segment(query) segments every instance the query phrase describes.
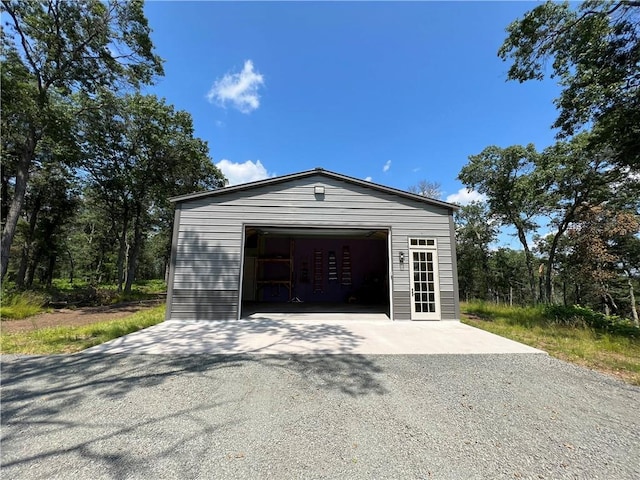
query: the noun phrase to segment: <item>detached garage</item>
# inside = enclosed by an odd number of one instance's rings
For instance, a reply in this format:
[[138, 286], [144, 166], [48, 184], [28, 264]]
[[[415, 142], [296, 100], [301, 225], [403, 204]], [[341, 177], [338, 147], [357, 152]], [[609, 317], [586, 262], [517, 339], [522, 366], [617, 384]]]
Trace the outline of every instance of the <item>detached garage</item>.
[[167, 319], [217, 320], [244, 318], [256, 312], [334, 312], [339, 313], [380, 312], [395, 320], [443, 320], [459, 318], [453, 214], [454, 205], [320, 169], [195, 194], [173, 198], [176, 207], [167, 302]]

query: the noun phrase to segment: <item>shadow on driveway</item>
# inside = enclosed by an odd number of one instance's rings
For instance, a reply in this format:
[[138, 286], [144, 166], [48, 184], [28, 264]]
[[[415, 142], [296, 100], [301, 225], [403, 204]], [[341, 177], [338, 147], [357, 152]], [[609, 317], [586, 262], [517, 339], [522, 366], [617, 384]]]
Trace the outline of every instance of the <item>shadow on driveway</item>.
[[264, 317], [254, 317], [249, 320], [229, 321], [168, 321], [152, 327], [85, 350], [85, 354], [100, 353], [150, 353], [173, 354], [207, 353], [216, 354], [255, 354], [266, 353], [287, 354], [296, 353], [319, 354], [340, 354], [353, 353], [366, 338], [339, 323], [319, 322], [308, 322], [300, 323]]

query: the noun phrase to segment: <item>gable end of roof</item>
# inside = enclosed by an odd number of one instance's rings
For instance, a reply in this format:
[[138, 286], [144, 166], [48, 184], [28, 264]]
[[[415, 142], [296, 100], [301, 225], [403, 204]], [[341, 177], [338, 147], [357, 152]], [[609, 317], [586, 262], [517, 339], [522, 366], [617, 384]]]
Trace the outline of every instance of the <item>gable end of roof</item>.
[[216, 196], [220, 196], [231, 193], [245, 191], [260, 187], [279, 184], [298, 179], [306, 178], [317, 175], [339, 180], [352, 184], [379, 191], [428, 204], [445, 208], [454, 211], [460, 208], [458, 205], [426, 197], [394, 188], [359, 179], [319, 168], [316, 168], [311, 170], [255, 181], [209, 191], [195, 193], [173, 197], [169, 199], [172, 203], [180, 203], [192, 200]]

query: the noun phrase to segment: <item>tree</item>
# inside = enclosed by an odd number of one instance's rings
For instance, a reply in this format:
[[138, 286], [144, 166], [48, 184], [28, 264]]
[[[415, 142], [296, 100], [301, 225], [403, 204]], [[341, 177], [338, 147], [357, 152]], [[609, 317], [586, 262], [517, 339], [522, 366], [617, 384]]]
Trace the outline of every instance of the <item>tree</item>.
[[91, 96], [100, 86], [116, 90], [125, 85], [138, 85], [151, 82], [154, 76], [163, 73], [161, 59], [155, 55], [141, 1], [109, 1], [89, 0], [82, 2], [70, 2], [62, 0], [52, 0], [43, 3], [2, 0], [2, 12], [7, 21], [2, 32], [3, 52], [1, 61], [3, 71], [8, 65], [15, 74], [12, 78], [12, 89], [20, 94], [9, 98], [9, 105], [3, 103], [3, 117], [6, 109], [13, 113], [26, 109], [12, 135], [15, 145], [14, 183], [2, 235], [1, 258], [1, 279], [6, 275], [10, 251], [19, 217], [22, 211], [29, 177], [39, 144], [45, 135], [56, 138], [52, 130], [70, 130], [67, 125], [61, 124], [55, 108], [60, 102], [52, 102], [52, 97], [68, 98], [70, 93], [82, 90]]
[[527, 236], [537, 228], [535, 217], [539, 215], [544, 205], [544, 186], [540, 184], [533, 172], [539, 154], [531, 144], [525, 147], [517, 145], [505, 148], [491, 146], [484, 149], [480, 154], [469, 156], [469, 163], [462, 168], [458, 177], [468, 188], [472, 188], [486, 195], [490, 215], [496, 219], [499, 225], [510, 225], [514, 227], [525, 252], [531, 298], [535, 300], [535, 276], [532, 253]]
[[498, 53], [502, 59], [512, 61], [507, 78], [521, 82], [534, 79], [542, 80], [546, 73], [547, 62], [551, 62], [551, 78], [557, 78], [562, 90], [560, 96], [555, 102], [559, 110], [559, 115], [553, 126], [560, 129], [560, 137], [569, 137], [584, 128], [593, 128], [594, 135], [590, 138], [591, 145], [597, 150], [611, 149], [614, 164], [638, 170], [640, 163], [640, 59], [640, 1], [592, 1], [581, 2], [575, 9], [567, 2], [562, 3], [549, 1], [526, 13], [523, 18], [515, 21], [507, 29], [508, 35]]
[[42, 277], [47, 285], [51, 283], [58, 258], [60, 253], [64, 253], [66, 244], [64, 233], [66, 224], [73, 220], [73, 215], [79, 204], [78, 192], [73, 183], [73, 178], [65, 167], [59, 164], [49, 162], [34, 172], [26, 198], [26, 221], [21, 233], [22, 247], [19, 266], [16, 277], [16, 284], [20, 287], [33, 285], [35, 271], [44, 259], [45, 263]]
[[487, 267], [487, 275], [492, 296], [497, 300], [502, 299], [510, 304], [525, 304], [529, 301], [528, 286], [526, 281], [527, 275], [526, 259], [523, 251], [502, 247], [490, 253], [489, 261]]
[[594, 287], [594, 293], [600, 299], [606, 314], [615, 313], [618, 308], [616, 300], [612, 294], [612, 283], [618, 279], [621, 271], [625, 272], [629, 278], [630, 296], [632, 304], [631, 310], [636, 310], [632, 281], [633, 273], [638, 271], [639, 266], [637, 252], [637, 236], [640, 231], [640, 218], [634, 211], [622, 211], [610, 208], [606, 205], [585, 208], [575, 226], [570, 229], [569, 234], [573, 245], [572, 262], [578, 266], [580, 275], [588, 279]]
[[441, 184], [438, 182], [434, 182], [423, 179], [421, 180], [415, 185], [410, 186], [408, 189], [409, 192], [429, 198], [436, 199], [440, 199], [442, 196]]
[[486, 205], [481, 202], [474, 202], [462, 207], [455, 214], [456, 236], [456, 246], [458, 265], [460, 290], [466, 299], [473, 298], [486, 299], [490, 288], [488, 276], [490, 251], [488, 246], [496, 239], [497, 227], [491, 217]]
[[[204, 189], [212, 189], [224, 185], [224, 177], [211, 161], [206, 143], [195, 137], [191, 116], [187, 112], [175, 110], [162, 99], [149, 95], [134, 94], [118, 97], [107, 91], [99, 91], [98, 98], [103, 108], [98, 112], [88, 111], [80, 117], [83, 154], [82, 167], [87, 174], [91, 189], [108, 214], [113, 231], [117, 231], [118, 254], [116, 263], [118, 288], [130, 292], [147, 236], [162, 231], [169, 235], [172, 209], [167, 199], [172, 196]], [[84, 98], [79, 103], [94, 101]]]
[[535, 172], [538, 183], [544, 186], [543, 204], [540, 213], [549, 218], [550, 233], [548, 237], [548, 245], [544, 252], [547, 256], [544, 271], [544, 287], [541, 292], [547, 302], [553, 303], [553, 288], [552, 277], [559, 243], [569, 227], [580, 216], [581, 210], [589, 205], [598, 205], [608, 201], [618, 194], [611, 189], [638, 193], [634, 180], [611, 166], [609, 151], [594, 151], [590, 146], [591, 135], [584, 133], [575, 136], [569, 141], [556, 143], [543, 151], [536, 161]]

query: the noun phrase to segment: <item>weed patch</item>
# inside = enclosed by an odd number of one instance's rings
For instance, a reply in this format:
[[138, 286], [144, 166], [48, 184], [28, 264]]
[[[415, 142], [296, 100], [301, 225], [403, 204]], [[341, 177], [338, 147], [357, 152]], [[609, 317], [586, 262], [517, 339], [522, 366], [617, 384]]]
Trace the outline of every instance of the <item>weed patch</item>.
[[85, 349], [162, 322], [164, 318], [165, 305], [142, 311], [121, 319], [102, 322], [80, 327], [62, 327], [48, 328], [21, 333], [3, 334], [0, 338], [0, 351], [4, 354], [14, 353], [25, 354], [47, 354], [74, 353]]
[[28, 291], [18, 293], [4, 294], [2, 300], [2, 305], [0, 308], [0, 318], [5, 319], [21, 319], [42, 313], [46, 310], [44, 306], [48, 303], [48, 298], [44, 294]]

